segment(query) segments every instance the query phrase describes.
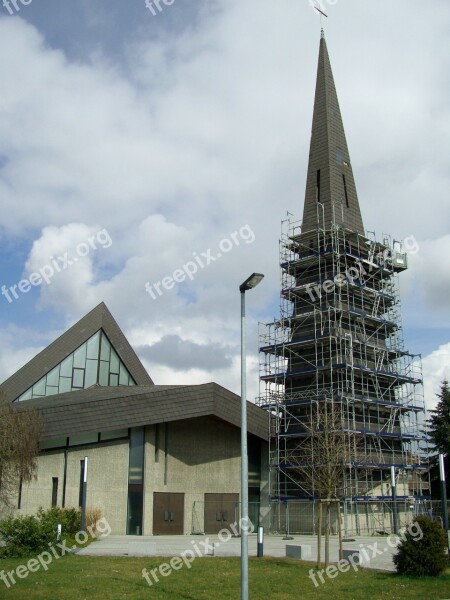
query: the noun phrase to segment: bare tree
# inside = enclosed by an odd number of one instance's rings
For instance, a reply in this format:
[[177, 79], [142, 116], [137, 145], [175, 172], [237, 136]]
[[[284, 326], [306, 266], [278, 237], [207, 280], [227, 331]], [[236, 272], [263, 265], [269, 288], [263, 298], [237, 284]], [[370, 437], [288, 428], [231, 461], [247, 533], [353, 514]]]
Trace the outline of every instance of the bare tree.
[[17, 494], [20, 482], [27, 483], [37, 477], [37, 459], [39, 451], [39, 439], [44, 427], [44, 423], [38, 411], [14, 404], [0, 404], [0, 505], [12, 507], [12, 500]]
[[[309, 420], [302, 420], [302, 426], [305, 431], [305, 436], [302, 442], [290, 450], [287, 460], [293, 466], [304, 488], [308, 490], [313, 496], [318, 497], [318, 554], [317, 563], [319, 569], [321, 564], [321, 542], [322, 528], [325, 533], [325, 566], [329, 565], [329, 540], [331, 525], [331, 515], [333, 503], [338, 509], [339, 555], [342, 559], [342, 540], [339, 501], [347, 495], [346, 485], [348, 469], [351, 463], [356, 460], [359, 453], [358, 448], [359, 440], [357, 434], [344, 425], [343, 418], [342, 405], [331, 402], [312, 403]], [[324, 519], [322, 524], [322, 509], [323, 505], [325, 509]]]

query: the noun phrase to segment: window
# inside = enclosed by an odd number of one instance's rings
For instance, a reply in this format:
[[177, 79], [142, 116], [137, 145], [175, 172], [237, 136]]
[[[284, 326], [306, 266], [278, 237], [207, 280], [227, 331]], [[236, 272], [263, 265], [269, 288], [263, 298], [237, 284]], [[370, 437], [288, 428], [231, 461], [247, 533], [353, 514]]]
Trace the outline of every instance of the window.
[[321, 182], [321, 174], [320, 169], [318, 169], [316, 175], [316, 201], [319, 202], [321, 201], [321, 188], [320, 190]]
[[52, 507], [56, 507], [57, 505], [58, 491], [58, 478], [54, 477], [52, 479], [52, 501], [51, 505]]
[[143, 497], [144, 475], [145, 427], [131, 428], [130, 434], [129, 451], [128, 501], [128, 516], [127, 535], [138, 535], [142, 532], [143, 514]]
[[21, 509], [22, 495], [22, 478], [20, 478], [19, 487], [18, 500], [18, 504], [17, 508], [20, 510]]
[[84, 386], [84, 378], [85, 370], [80, 368], [74, 368], [73, 370], [72, 383], [72, 387], [75, 388], [81, 388], [81, 390]]
[[160, 425], [156, 423], [155, 428], [155, 463], [159, 463], [160, 457]]
[[134, 386], [135, 382], [111, 344], [104, 331], [100, 330], [89, 339], [20, 396], [17, 400], [22, 401], [68, 392], [79, 389], [85, 389], [97, 384], [101, 386]]
[[346, 205], [348, 209], [349, 207], [349, 201], [347, 188], [345, 175], [342, 175], [343, 179], [344, 190]]

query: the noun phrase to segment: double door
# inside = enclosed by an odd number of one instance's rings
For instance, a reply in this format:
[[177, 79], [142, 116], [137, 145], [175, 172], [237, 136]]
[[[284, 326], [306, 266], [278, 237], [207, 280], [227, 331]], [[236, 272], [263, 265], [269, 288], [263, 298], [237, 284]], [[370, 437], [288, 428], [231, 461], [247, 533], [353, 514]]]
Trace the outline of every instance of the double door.
[[184, 493], [169, 493], [163, 492], [159, 493], [155, 492], [153, 502], [153, 535], [180, 535], [184, 534]]
[[204, 509], [204, 529], [206, 534], [216, 534], [225, 529], [232, 531], [239, 531], [239, 494], [222, 493], [224, 494], [205, 494]]

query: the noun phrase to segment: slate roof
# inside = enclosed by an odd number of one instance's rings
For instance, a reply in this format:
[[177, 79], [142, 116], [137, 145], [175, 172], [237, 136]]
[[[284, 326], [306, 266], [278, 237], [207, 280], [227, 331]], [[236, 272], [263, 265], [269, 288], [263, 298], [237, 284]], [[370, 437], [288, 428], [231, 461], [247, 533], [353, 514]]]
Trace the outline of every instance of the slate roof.
[[[240, 428], [240, 397], [215, 383], [199, 385], [155, 385], [104, 303], [101, 303], [7, 380], [0, 387], [0, 403], [12, 402], [100, 329], [105, 332], [123, 362], [138, 385], [111, 387], [95, 385], [89, 388], [16, 403], [20, 410], [35, 408], [41, 412], [45, 423], [45, 429], [41, 437], [42, 441], [76, 435], [176, 421], [207, 416]], [[268, 440], [269, 425], [267, 412], [247, 402], [248, 431], [261, 439]]]
[[[206, 416], [218, 419], [240, 428], [240, 397], [215, 383], [199, 385], [184, 385], [97, 387], [27, 401], [19, 404], [21, 409], [35, 408], [40, 411], [44, 419], [46, 427], [41, 439], [48, 440], [73, 435], [162, 423]], [[268, 440], [269, 424], [267, 412], [247, 401], [248, 432], [264, 440]]]
[[69, 355], [99, 330], [103, 329], [120, 358], [137, 384], [151, 386], [153, 382], [115, 320], [104, 303], [102, 302], [57, 339], [38, 354], [0, 386], [0, 403], [13, 402], [25, 391]]
[[355, 183], [343, 123], [325, 38], [321, 36], [319, 56], [310, 149], [303, 217], [302, 233], [317, 229], [317, 214], [318, 186], [320, 190], [319, 194], [324, 213], [320, 212], [320, 227], [326, 230], [330, 229], [333, 222], [332, 201], [342, 201], [343, 223], [341, 209], [336, 217], [337, 224], [359, 233], [365, 235]]

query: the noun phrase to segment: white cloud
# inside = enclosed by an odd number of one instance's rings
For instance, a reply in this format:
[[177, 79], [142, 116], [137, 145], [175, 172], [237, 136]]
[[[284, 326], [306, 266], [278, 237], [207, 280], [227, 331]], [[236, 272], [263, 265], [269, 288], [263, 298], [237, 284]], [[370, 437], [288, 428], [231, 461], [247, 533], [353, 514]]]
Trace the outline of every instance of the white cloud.
[[450, 343], [441, 346], [423, 359], [422, 364], [423, 369], [424, 385], [425, 402], [428, 410], [435, 408], [438, 400], [435, 395], [440, 391], [441, 382], [446, 379], [450, 381]]
[[414, 277], [412, 281], [414, 287], [421, 295], [426, 306], [432, 309], [439, 309], [450, 313], [450, 261], [447, 259], [450, 254], [450, 233], [433, 240], [426, 240], [420, 243], [418, 252], [410, 257], [410, 262], [412, 266]]
[[48, 226], [43, 229], [41, 237], [34, 242], [28, 259], [25, 266], [25, 279], [35, 282], [36, 287], [40, 286], [40, 304], [57, 307], [62, 301], [71, 313], [87, 309], [95, 303], [96, 289], [98, 285], [95, 276], [94, 263], [99, 261], [98, 253], [105, 252], [110, 248], [113, 242], [106, 229], [91, 227], [81, 223], [73, 223], [60, 227]]
[[[31, 249], [26, 263], [18, 266], [26, 274], [47, 264], [50, 256], [66, 250], [100, 228], [106, 228], [114, 242], [110, 248], [93, 252], [41, 289], [39, 306], [75, 319], [104, 299], [134, 345], [146, 347], [174, 334], [192, 344], [239, 348], [239, 301], [237, 285], [253, 271], [265, 272], [265, 282], [249, 296], [249, 350], [256, 353], [256, 310], [264, 321], [274, 317], [269, 306], [279, 289], [278, 260], [279, 223], [288, 210], [301, 217], [312, 112], [318, 45], [318, 20], [306, 2], [262, 0], [224, 0], [201, 13], [197, 24], [173, 35], [137, 36], [124, 50], [120, 65], [100, 51], [90, 63], [71, 61], [60, 50], [51, 49], [41, 33], [20, 19], [0, 19], [0, 40], [2, 93], [0, 99], [0, 202], [3, 236], [24, 238]], [[410, 289], [424, 289], [425, 321], [439, 302], [443, 310], [449, 287], [448, 267], [439, 257], [449, 249], [450, 208], [447, 198], [450, 174], [446, 165], [450, 132], [447, 96], [448, 53], [447, 34], [450, 12], [443, 4], [435, 12], [422, 3], [380, 1], [369, 4], [351, 0], [330, 6], [327, 38], [366, 227], [401, 238], [413, 234], [421, 242], [421, 252], [411, 262]], [[248, 223], [256, 237], [253, 244], [243, 244], [155, 301], [146, 293], [143, 285], [160, 281], [199, 253], [218, 246], [220, 241]], [[229, 368], [171, 374], [156, 364], [147, 363], [156, 382], [186, 376], [185, 382], [215, 379], [236, 391], [240, 389], [237, 357]], [[158, 28], [158, 19], [147, 15], [143, 6], [144, 27]]]

